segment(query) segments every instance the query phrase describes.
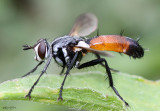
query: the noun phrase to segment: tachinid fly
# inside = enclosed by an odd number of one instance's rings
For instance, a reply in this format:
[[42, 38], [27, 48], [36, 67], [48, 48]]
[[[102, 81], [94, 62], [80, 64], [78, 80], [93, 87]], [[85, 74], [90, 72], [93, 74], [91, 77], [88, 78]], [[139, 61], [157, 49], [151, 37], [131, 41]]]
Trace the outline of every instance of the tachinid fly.
[[[64, 71], [66, 67], [67, 68], [64, 79], [61, 85], [58, 100], [63, 100], [62, 96], [63, 88], [66, 79], [70, 71], [73, 67], [80, 69], [100, 64], [106, 69], [106, 73], [108, 76], [109, 80], [109, 84], [110, 86], [118, 97], [124, 102], [126, 106], [130, 106], [129, 105], [120, 95], [114, 85], [111, 73], [111, 71], [109, 71], [114, 69], [109, 68], [108, 64], [105, 58], [101, 58], [100, 55], [105, 56], [113, 56], [108, 52], [104, 52], [107, 51], [112, 51], [120, 53], [123, 53], [134, 58], [140, 58], [144, 56], [144, 49], [139, 45], [138, 41], [136, 41], [128, 37], [127, 37], [120, 35], [98, 35], [94, 37], [90, 38], [86, 38], [86, 37], [97, 29], [98, 21], [95, 15], [94, 15], [90, 13], [86, 13], [81, 15], [77, 18], [73, 27], [68, 35], [61, 37], [58, 38], [54, 40], [50, 43], [48, 43], [46, 39], [40, 39], [36, 44], [32, 46], [24, 45], [24, 50], [33, 49], [34, 49], [36, 55], [35, 58], [38, 62], [39, 61], [38, 65], [29, 72], [22, 77], [24, 77], [34, 72], [38, 67], [40, 65], [46, 60], [47, 60], [47, 62], [40, 75], [36, 82], [33, 85], [26, 96], [27, 97], [31, 98], [31, 93], [34, 88], [43, 74], [45, 73], [50, 63], [52, 58], [54, 58], [57, 64], [58, 64], [63, 67], [62, 68], [61, 75]], [[83, 56], [84, 56], [88, 53], [92, 53], [96, 55], [97, 59], [95, 59], [85, 63], [80, 63]]]

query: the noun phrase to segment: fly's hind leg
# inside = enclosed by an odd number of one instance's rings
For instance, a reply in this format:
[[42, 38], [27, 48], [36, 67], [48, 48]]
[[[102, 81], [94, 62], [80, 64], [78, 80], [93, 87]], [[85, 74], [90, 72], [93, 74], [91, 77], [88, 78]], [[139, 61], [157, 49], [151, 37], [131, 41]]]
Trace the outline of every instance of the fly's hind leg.
[[[109, 69], [114, 72], [118, 72], [120, 71], [112, 68]], [[95, 55], [99, 60], [101, 58], [100, 55], [96, 54]], [[99, 64], [105, 68], [105, 64], [101, 63]]]
[[77, 67], [78, 69], [82, 69], [83, 68], [92, 66], [103, 63], [104, 61], [105, 68], [108, 75], [109, 80], [109, 84], [110, 86], [118, 97], [124, 102], [126, 106], [130, 106], [129, 105], [120, 95], [117, 90], [114, 86], [112, 77], [109, 66], [108, 66], [107, 62], [104, 58], [101, 58], [97, 59], [84, 63]]

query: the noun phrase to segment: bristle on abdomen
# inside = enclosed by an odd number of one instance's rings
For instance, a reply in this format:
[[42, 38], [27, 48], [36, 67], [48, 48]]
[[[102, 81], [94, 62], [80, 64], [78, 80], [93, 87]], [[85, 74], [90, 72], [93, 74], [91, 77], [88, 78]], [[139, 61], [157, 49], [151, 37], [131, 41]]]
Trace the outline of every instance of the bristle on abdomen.
[[133, 57], [134, 58], [140, 58], [144, 56], [144, 49], [140, 46], [142, 45], [138, 45], [140, 44], [136, 41], [130, 38], [126, 37], [126, 39], [129, 43], [129, 46], [125, 54], [126, 54]]

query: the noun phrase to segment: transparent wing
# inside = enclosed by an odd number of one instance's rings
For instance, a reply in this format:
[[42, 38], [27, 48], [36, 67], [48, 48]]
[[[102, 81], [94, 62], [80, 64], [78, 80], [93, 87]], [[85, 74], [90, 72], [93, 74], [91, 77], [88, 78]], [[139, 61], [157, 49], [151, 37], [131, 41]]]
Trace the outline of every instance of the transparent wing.
[[114, 57], [114, 55], [110, 53], [105, 51], [101, 51], [94, 49], [86, 47], [78, 46], [76, 46], [76, 47], [85, 49], [89, 51], [90, 52], [104, 56], [113, 57]]
[[89, 35], [97, 29], [98, 22], [97, 17], [93, 14], [89, 13], [85, 13], [85, 14], [80, 15], [76, 20], [73, 27], [72, 28], [69, 34], [71, 36], [85, 36]]

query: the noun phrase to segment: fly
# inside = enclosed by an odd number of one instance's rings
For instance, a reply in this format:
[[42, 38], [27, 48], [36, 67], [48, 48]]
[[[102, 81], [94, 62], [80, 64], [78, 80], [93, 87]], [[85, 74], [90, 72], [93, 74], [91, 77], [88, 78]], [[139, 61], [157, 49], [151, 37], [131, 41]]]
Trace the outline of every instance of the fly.
[[[96, 16], [90, 13], [87, 13], [80, 15], [76, 20], [69, 34], [62, 37], [57, 38], [50, 43], [48, 43], [46, 39], [42, 39], [38, 40], [36, 44], [32, 46], [24, 45], [24, 50], [34, 49], [35, 53], [35, 59], [39, 62], [38, 65], [29, 72], [22, 77], [24, 77], [32, 73], [46, 60], [47, 60], [47, 62], [41, 73], [25, 97], [29, 97], [29, 99], [31, 98], [31, 94], [34, 88], [37, 84], [39, 81], [41, 77], [46, 71], [53, 57], [56, 62], [56, 63], [62, 67], [62, 69], [61, 73], [62, 75], [66, 67], [66, 70], [64, 78], [60, 88], [58, 100], [63, 100], [62, 96], [63, 92], [63, 87], [65, 83], [67, 77], [70, 71], [73, 67], [76, 67], [77, 69], [81, 69], [99, 64], [101, 64], [106, 70], [106, 74], [108, 75], [109, 81], [109, 85], [113, 90], [118, 97], [124, 102], [126, 106], [130, 106], [129, 105], [120, 95], [116, 88], [115, 89], [110, 69], [111, 70], [112, 70], [109, 66], [106, 60], [99, 55], [106, 56], [113, 56], [108, 52], [104, 52], [107, 51], [112, 51], [120, 53], [123, 53], [134, 58], [140, 58], [144, 56], [144, 49], [139, 45], [138, 41], [136, 41], [128, 37], [127, 37], [120, 35], [98, 35], [94, 37], [90, 38], [85, 38], [97, 29], [98, 21]], [[88, 53], [92, 53], [96, 55], [97, 59], [92, 60], [81, 64], [81, 59]]]

